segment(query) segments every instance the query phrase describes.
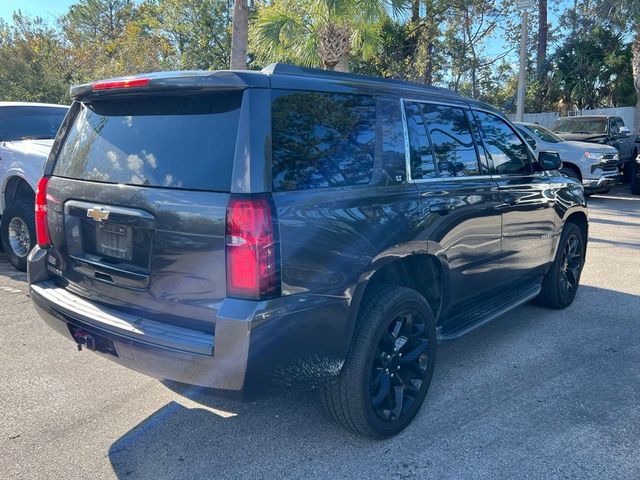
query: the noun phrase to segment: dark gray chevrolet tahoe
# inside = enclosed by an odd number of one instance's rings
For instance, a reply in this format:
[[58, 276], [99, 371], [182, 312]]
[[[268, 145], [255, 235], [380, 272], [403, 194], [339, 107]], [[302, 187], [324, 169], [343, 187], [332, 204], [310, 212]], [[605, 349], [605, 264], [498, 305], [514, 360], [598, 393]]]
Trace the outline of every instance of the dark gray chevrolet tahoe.
[[364, 435], [382, 438], [397, 433], [411, 421], [423, 402], [433, 374], [437, 341], [451, 340], [532, 299], [551, 308], [566, 308], [575, 297], [585, 257], [588, 225], [582, 185], [558, 173], [558, 154], [542, 151], [537, 159], [507, 119], [489, 106], [467, 100], [449, 91], [401, 82], [279, 65], [257, 72], [176, 72], [103, 81], [72, 88], [73, 105], [59, 132], [37, 192], [36, 213], [38, 245], [29, 256], [30, 297], [46, 322], [64, 336], [125, 366], [161, 379], [242, 394], [265, 382], [290, 384], [299, 380], [320, 387], [322, 405], [343, 426]]

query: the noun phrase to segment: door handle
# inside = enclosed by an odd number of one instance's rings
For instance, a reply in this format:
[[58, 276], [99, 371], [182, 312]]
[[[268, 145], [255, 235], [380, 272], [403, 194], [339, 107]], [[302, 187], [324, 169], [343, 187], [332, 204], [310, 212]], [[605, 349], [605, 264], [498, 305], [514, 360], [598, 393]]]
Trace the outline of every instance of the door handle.
[[436, 213], [440, 215], [446, 215], [455, 208], [454, 206], [448, 203], [437, 203], [429, 206], [429, 212], [432, 213]]

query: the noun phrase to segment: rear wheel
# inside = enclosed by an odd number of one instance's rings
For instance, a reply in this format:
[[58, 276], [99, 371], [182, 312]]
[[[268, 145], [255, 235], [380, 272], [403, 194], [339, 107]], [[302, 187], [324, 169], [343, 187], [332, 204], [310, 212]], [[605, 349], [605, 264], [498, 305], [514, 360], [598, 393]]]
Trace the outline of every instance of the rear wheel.
[[17, 269], [21, 271], [26, 271], [27, 267], [27, 256], [36, 243], [34, 206], [32, 201], [25, 199], [19, 199], [10, 204], [4, 211], [0, 225], [0, 238], [2, 243], [3, 249], [12, 265]]
[[321, 389], [322, 404], [328, 415], [345, 428], [358, 434], [376, 438], [384, 438], [397, 434], [408, 425], [420, 409], [430, 385], [435, 361], [436, 345], [435, 320], [429, 305], [419, 293], [409, 288], [386, 285], [379, 285], [369, 294], [360, 313], [351, 351], [337, 380]]
[[567, 223], [562, 233], [554, 261], [551, 268], [544, 278], [541, 292], [535, 302], [549, 308], [558, 309], [567, 308], [573, 301], [578, 289], [585, 256], [585, 242], [583, 233], [575, 223]]

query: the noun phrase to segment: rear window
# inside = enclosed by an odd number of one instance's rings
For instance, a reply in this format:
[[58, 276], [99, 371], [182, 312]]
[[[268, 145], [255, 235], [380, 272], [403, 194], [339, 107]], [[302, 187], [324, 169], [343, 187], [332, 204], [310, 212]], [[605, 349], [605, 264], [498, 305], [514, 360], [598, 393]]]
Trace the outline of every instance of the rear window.
[[30, 139], [53, 139], [55, 136], [66, 114], [68, 109], [63, 107], [27, 106], [0, 107], [0, 141], [16, 141]]
[[370, 96], [315, 92], [274, 91], [272, 103], [272, 182], [274, 191], [296, 190], [368, 184], [372, 177], [375, 144], [376, 107], [374, 98]]
[[60, 151], [53, 175], [91, 181], [157, 187], [220, 191], [229, 191], [235, 148], [242, 92], [226, 92], [199, 96], [152, 97], [103, 101], [82, 105]]

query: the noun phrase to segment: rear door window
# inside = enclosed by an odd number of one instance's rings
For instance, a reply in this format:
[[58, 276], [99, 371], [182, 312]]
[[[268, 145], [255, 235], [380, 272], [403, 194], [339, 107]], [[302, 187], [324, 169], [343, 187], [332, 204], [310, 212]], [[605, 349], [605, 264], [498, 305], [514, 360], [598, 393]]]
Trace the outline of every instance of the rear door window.
[[275, 90], [272, 99], [272, 182], [274, 191], [298, 190], [368, 184], [372, 178], [375, 147], [376, 115], [375, 98], [370, 96], [319, 92], [282, 91]]
[[61, 148], [53, 175], [91, 181], [157, 187], [220, 191], [229, 191], [233, 164], [242, 92], [225, 92], [205, 95], [149, 97], [103, 101], [82, 105]]

